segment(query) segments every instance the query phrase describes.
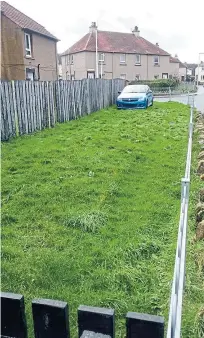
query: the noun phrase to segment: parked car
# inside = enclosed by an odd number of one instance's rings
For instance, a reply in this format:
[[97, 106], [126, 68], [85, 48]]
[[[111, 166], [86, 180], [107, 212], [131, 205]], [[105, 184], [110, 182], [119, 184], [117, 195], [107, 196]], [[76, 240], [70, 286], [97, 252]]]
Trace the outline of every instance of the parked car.
[[129, 85], [124, 88], [122, 92], [117, 92], [120, 94], [117, 99], [116, 104], [118, 109], [125, 109], [142, 108], [146, 108], [153, 105], [153, 94], [148, 85]]

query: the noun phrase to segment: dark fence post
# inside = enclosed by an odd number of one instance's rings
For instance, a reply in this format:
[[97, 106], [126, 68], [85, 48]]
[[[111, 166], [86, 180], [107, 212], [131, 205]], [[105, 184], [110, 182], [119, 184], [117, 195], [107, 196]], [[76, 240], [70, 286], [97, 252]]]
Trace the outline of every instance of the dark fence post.
[[18, 294], [8, 293], [2, 292], [1, 295], [1, 337], [4, 337], [27, 338], [27, 331], [25, 313], [24, 298], [22, 295]]
[[115, 314], [113, 309], [102, 308], [96, 307], [83, 306], [81, 305], [78, 309], [78, 320], [79, 334], [79, 338], [114, 338], [115, 332]]
[[159, 316], [144, 314], [132, 312], [128, 312], [126, 318], [126, 326], [127, 334], [126, 338], [164, 338], [164, 318]]
[[68, 306], [66, 302], [46, 299], [37, 299], [32, 301], [32, 310], [33, 314], [34, 330], [35, 338], [69, 338], [70, 336], [69, 326], [68, 311]]

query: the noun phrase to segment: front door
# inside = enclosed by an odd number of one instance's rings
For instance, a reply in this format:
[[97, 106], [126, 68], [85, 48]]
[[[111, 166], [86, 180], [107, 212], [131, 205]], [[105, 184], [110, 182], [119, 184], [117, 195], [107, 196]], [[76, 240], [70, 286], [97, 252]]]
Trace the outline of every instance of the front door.
[[96, 78], [95, 77], [95, 72], [93, 71], [88, 71], [87, 74], [87, 78], [92, 79]]
[[162, 73], [162, 79], [168, 79], [168, 73]]

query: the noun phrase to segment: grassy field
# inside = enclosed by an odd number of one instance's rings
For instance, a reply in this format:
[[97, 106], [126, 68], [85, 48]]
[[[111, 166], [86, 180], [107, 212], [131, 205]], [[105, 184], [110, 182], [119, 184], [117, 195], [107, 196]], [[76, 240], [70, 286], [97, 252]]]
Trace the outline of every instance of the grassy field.
[[[70, 307], [71, 331], [76, 337], [76, 308], [81, 304], [116, 308], [117, 336], [121, 338], [124, 334], [124, 317], [127, 311], [133, 311], [164, 315], [167, 323], [170, 288], [173, 272], [180, 205], [180, 180], [184, 173], [189, 115], [189, 108], [177, 103], [157, 103], [154, 107], [147, 110], [131, 111], [118, 111], [114, 108], [95, 113], [82, 119], [59, 125], [52, 129], [16, 139], [2, 145], [2, 290], [25, 294], [27, 317], [31, 318], [31, 300], [36, 297], [49, 298], [68, 301]], [[199, 307], [200, 296], [192, 291], [189, 295], [183, 330], [183, 338], [199, 338], [196, 334], [195, 314]], [[30, 335], [31, 336], [31, 319], [29, 319]], [[189, 268], [193, 262], [192, 254]]]

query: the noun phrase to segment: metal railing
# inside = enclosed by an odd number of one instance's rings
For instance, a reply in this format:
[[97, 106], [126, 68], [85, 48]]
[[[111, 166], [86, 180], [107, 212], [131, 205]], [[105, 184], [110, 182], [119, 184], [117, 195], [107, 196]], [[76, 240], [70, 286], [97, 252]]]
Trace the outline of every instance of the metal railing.
[[190, 183], [190, 177], [191, 159], [192, 147], [193, 125], [193, 113], [194, 107], [192, 104], [190, 112], [189, 135], [185, 174], [181, 181], [181, 204], [179, 225], [177, 245], [175, 262], [174, 271], [171, 294], [169, 316], [167, 334], [167, 338], [179, 338], [181, 334], [181, 328], [182, 306], [183, 296], [185, 284], [185, 275], [186, 253], [186, 249], [188, 214], [189, 193]]

